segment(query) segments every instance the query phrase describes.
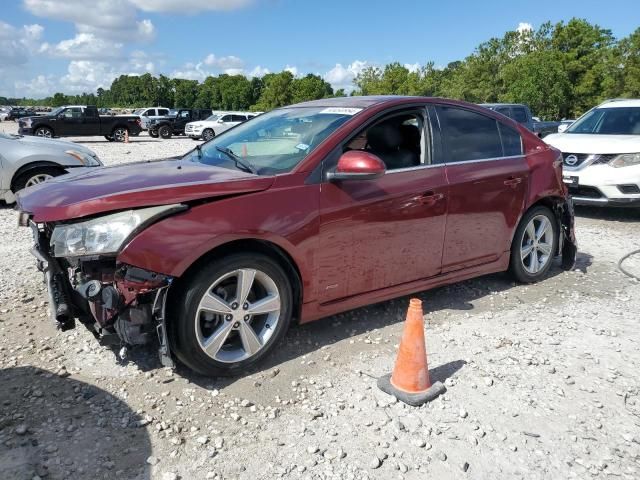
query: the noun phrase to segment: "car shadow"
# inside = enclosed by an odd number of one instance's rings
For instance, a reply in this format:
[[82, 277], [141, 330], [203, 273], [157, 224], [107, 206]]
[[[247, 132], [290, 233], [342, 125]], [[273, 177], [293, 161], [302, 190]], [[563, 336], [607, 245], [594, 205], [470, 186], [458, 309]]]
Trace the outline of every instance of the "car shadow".
[[[401, 323], [405, 320], [409, 298], [418, 298], [422, 300], [424, 313], [428, 323], [433, 322], [429, 315], [443, 310], [470, 311], [476, 309], [475, 302], [486, 296], [506, 291], [514, 287], [515, 283], [507, 273], [497, 273], [421, 292], [349, 311], [302, 325], [293, 325], [278, 348], [268, 356], [255, 368], [245, 372], [243, 376], [259, 374], [266, 372], [290, 361], [304, 356], [323, 348], [374, 330]], [[143, 370], [161, 368], [156, 353], [147, 347], [130, 351], [129, 360], [133, 361]], [[190, 381], [207, 389], [213, 388], [212, 379], [197, 374], [186, 367], [178, 364], [177, 373]], [[464, 365], [456, 362], [454, 366], [446, 364], [434, 369], [434, 378], [445, 379]], [[575, 269], [586, 272], [592, 263], [592, 256], [579, 252]], [[223, 388], [232, 384], [241, 377], [219, 378], [215, 380], [215, 388]], [[548, 281], [563, 273], [557, 260], [544, 281]]]
[[640, 222], [640, 208], [608, 207], [575, 206], [575, 212], [576, 216], [596, 220], [615, 221], [623, 223]]
[[0, 369], [0, 479], [75, 479], [116, 477], [137, 480], [150, 479], [150, 468], [146, 461], [152, 453], [150, 438], [145, 428], [140, 428], [141, 418], [122, 400], [95, 386], [41, 369], [27, 366]]

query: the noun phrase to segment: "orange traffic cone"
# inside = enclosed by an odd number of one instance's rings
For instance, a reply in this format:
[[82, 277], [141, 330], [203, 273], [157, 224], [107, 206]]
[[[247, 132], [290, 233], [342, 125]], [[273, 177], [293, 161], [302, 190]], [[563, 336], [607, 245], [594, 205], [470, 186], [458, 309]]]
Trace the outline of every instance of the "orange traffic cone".
[[124, 143], [129, 143], [129, 135], [128, 130], [125, 130], [125, 136]]
[[393, 372], [380, 378], [377, 384], [381, 390], [412, 406], [418, 406], [434, 399], [447, 390], [441, 382], [437, 382], [432, 385], [430, 381], [425, 342], [422, 303], [419, 299], [411, 299], [399, 348], [395, 365]]

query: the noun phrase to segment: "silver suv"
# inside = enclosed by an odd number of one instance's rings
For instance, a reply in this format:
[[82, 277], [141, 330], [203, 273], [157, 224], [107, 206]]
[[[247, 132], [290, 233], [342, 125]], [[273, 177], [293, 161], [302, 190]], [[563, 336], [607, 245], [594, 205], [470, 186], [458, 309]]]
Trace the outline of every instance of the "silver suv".
[[50, 178], [64, 174], [70, 169], [74, 168], [102, 166], [101, 162], [95, 153], [86, 147], [71, 142], [32, 136], [27, 137], [0, 132], [0, 199], [10, 204], [15, 201], [15, 193], [24, 188], [43, 182]]

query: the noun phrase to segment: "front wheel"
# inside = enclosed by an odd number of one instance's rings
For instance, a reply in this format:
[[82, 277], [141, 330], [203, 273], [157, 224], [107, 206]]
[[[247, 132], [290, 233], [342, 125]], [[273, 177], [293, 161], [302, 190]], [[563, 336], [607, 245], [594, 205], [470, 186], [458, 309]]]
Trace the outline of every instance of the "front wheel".
[[34, 131], [35, 136], [37, 136], [45, 138], [52, 138], [53, 136], [53, 130], [47, 127], [39, 127]]
[[292, 318], [292, 290], [287, 275], [279, 264], [271, 258], [260, 254], [248, 253], [232, 255], [205, 265], [199, 271], [187, 278], [180, 287], [172, 316], [173, 322], [173, 341], [178, 359], [197, 372], [212, 376], [226, 376], [244, 373], [268, 354], [285, 334]]
[[104, 138], [110, 142], [113, 142], [114, 140], [113, 136], [107, 135], [105, 135]]
[[215, 137], [215, 133], [213, 129], [205, 129], [202, 134], [203, 139], [206, 141], [208, 141], [214, 138]]
[[12, 186], [12, 191], [15, 193], [25, 188], [33, 186], [44, 182], [54, 177], [65, 173], [64, 170], [53, 167], [42, 167], [38, 168], [35, 168], [24, 173], [15, 179]]
[[149, 136], [153, 138], [158, 138], [159, 136], [158, 132], [154, 130], [149, 130]]
[[551, 210], [543, 206], [538, 206], [527, 212], [518, 226], [512, 243], [510, 263], [510, 273], [519, 281], [525, 283], [532, 283], [541, 280], [547, 273], [550, 268], [557, 249], [558, 235], [558, 229], [555, 217]]
[[172, 135], [171, 128], [167, 126], [161, 126], [158, 132], [161, 138], [162, 137], [164, 139], [170, 139]]

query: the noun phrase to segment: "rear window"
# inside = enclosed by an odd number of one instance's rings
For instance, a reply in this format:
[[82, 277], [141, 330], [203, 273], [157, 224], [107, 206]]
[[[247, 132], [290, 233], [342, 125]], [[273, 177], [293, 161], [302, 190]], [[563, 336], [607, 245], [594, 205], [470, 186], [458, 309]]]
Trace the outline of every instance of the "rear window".
[[512, 107], [512, 114], [513, 114], [512, 118], [516, 121], [520, 123], [525, 123], [528, 121], [528, 117], [525, 109], [521, 107]]

